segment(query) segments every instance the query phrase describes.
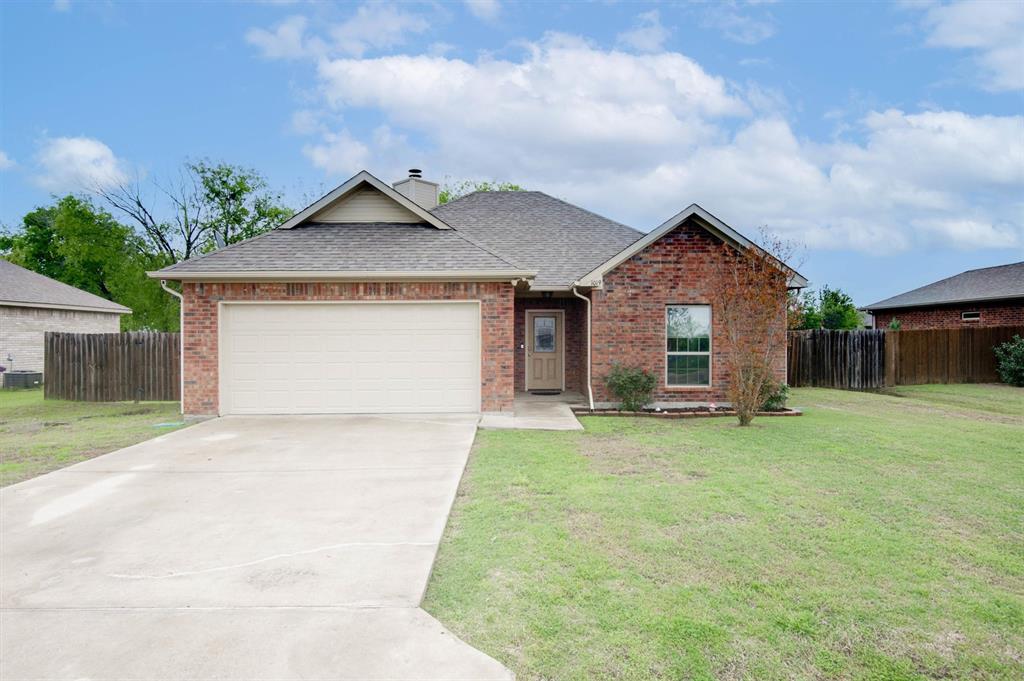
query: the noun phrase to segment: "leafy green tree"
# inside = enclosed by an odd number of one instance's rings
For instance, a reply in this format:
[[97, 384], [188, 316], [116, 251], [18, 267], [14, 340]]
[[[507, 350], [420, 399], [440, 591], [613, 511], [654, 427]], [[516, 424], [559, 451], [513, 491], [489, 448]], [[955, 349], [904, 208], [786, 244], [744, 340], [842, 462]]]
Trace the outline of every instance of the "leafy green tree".
[[293, 214], [292, 210], [280, 204], [282, 196], [269, 192], [266, 181], [254, 171], [223, 163], [212, 164], [206, 160], [188, 164], [189, 171], [198, 179], [204, 211], [203, 229], [205, 237], [200, 249], [205, 252], [215, 250], [217, 243], [230, 244], [250, 238], [271, 230], [288, 219]]
[[111, 189], [99, 188], [94, 190], [110, 207], [130, 220], [146, 243], [149, 251], [175, 262], [216, 249], [218, 240], [228, 245], [272, 229], [292, 214], [292, 210], [282, 205], [281, 195], [270, 191], [264, 178], [254, 171], [235, 165], [203, 161], [186, 163], [174, 182], [167, 184], [152, 181], [152, 188], [145, 188], [137, 182], [123, 184]]
[[155, 269], [168, 264], [167, 259], [147, 253], [144, 242], [128, 227], [119, 223], [107, 212], [97, 208], [87, 199], [69, 195], [56, 201], [54, 205], [35, 209], [24, 217], [21, 230], [0, 239], [0, 248], [12, 262], [64, 283], [132, 308], [133, 314], [121, 317], [124, 330], [142, 329], [175, 330], [178, 325], [177, 301], [160, 289], [158, 282], [146, 278], [146, 269]]
[[857, 329], [861, 327], [860, 315], [850, 296], [838, 289], [832, 289], [826, 286], [820, 292], [806, 291], [800, 296], [792, 295], [789, 302], [789, 329]]
[[822, 289], [819, 299], [819, 311], [823, 328], [832, 329], [859, 329], [862, 325], [860, 315], [851, 297], [838, 289], [831, 289], [826, 286]]
[[469, 180], [456, 183], [446, 183], [442, 188], [439, 194], [439, 204], [445, 204], [455, 200], [471, 193], [479, 191], [487, 192], [494, 191], [524, 191], [523, 187], [517, 184], [506, 182], [476, 181]]

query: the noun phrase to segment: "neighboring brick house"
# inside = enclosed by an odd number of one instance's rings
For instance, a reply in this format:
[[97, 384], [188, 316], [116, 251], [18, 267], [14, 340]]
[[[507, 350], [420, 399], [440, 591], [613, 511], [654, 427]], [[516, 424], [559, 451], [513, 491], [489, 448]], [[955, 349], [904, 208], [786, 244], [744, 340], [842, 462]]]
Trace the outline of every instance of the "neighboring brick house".
[[44, 360], [44, 332], [51, 331], [86, 333], [117, 333], [120, 328], [120, 316], [132, 312], [128, 308], [36, 273], [0, 258], [0, 365], [10, 370], [42, 371]]
[[[540, 192], [478, 192], [439, 206], [437, 185], [420, 179], [418, 172], [390, 187], [364, 170], [269, 233], [151, 273], [156, 278], [181, 281], [183, 294], [184, 408], [188, 414], [332, 413], [508, 411], [517, 391], [591, 392], [597, 407], [612, 402], [603, 381], [614, 360], [648, 368], [658, 376], [657, 405], [725, 402], [728, 378], [720, 360], [720, 330], [711, 305], [712, 267], [724, 241], [737, 249], [751, 247], [750, 241], [694, 204], [647, 235]], [[779, 290], [779, 335], [785, 336], [785, 290]], [[774, 358], [777, 377], [785, 379], [785, 343]], [[803, 287], [807, 281], [793, 272], [792, 286]]]
[[1010, 264], [971, 270], [878, 302], [863, 308], [874, 315], [875, 328], [888, 328], [893, 319], [899, 320], [900, 329], [944, 329], [974, 326], [1024, 326], [1024, 262]]

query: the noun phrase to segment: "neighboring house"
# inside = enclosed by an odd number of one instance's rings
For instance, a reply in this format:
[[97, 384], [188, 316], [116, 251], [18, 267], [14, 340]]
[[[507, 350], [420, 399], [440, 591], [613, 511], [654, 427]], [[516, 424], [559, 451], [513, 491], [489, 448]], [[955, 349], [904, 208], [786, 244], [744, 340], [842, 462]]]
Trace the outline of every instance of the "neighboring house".
[[[645, 367], [659, 377], [654, 399], [660, 404], [690, 404], [726, 400], [727, 377], [721, 357], [720, 328], [712, 307], [711, 267], [723, 241], [743, 249], [749, 241], [697, 205], [690, 206], [647, 235], [540, 192], [477, 192], [438, 207], [438, 185], [420, 179], [418, 172], [390, 187], [364, 170], [271, 232], [152, 273], [152, 277], [183, 282], [184, 410], [188, 414], [510, 411], [516, 391], [588, 391], [588, 310], [592, 329], [589, 352], [594, 400], [600, 405], [614, 401], [603, 381], [614, 361]], [[777, 378], [785, 379], [785, 344], [774, 355]], [[785, 291], [779, 291], [779, 334], [785, 331]], [[807, 282], [794, 273], [794, 287]]]
[[875, 316], [875, 328], [887, 328], [894, 318], [899, 320], [901, 329], [926, 329], [959, 328], [967, 326], [989, 326], [1024, 325], [1024, 261], [1006, 265], [970, 270], [864, 307]]
[[120, 329], [120, 316], [132, 312], [128, 308], [23, 268], [0, 258], [0, 365], [10, 370], [42, 371], [44, 360], [44, 332], [51, 331], [86, 333], [117, 333]]

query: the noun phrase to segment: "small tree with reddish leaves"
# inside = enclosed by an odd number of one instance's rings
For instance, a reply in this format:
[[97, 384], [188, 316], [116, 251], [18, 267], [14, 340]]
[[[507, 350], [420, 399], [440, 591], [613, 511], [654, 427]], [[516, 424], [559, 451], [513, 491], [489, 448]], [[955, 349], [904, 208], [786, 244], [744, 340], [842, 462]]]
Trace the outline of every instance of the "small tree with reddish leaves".
[[791, 244], [762, 232], [764, 245], [740, 249], [724, 243], [715, 262], [714, 313], [720, 332], [717, 337], [720, 352], [729, 376], [727, 392], [741, 426], [749, 425], [766, 400], [779, 385], [774, 373], [774, 358], [785, 352], [787, 319], [787, 286], [793, 271], [786, 264], [796, 250]]

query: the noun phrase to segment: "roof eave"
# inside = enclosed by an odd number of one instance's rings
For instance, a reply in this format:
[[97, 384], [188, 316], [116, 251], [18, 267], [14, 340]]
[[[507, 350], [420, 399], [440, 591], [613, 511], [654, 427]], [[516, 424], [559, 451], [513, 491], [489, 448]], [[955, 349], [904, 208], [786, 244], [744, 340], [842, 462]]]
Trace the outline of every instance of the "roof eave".
[[234, 282], [303, 281], [307, 282], [320, 281], [374, 281], [378, 282], [393, 281], [415, 282], [460, 281], [505, 281], [532, 280], [538, 272], [533, 271], [511, 270], [447, 270], [425, 271], [393, 270], [358, 271], [250, 271], [216, 272], [211, 271], [179, 272], [162, 270], [146, 273], [150, 278], [175, 281]]
[[33, 308], [76, 311], [113, 314], [128, 314], [133, 313], [131, 309], [121, 305], [106, 307], [77, 305], [67, 304], [43, 303], [23, 301], [18, 301], [0, 300], [0, 306]]
[[926, 302], [911, 303], [881, 304], [886, 301], [880, 301], [880, 303], [865, 306], [861, 309], [871, 312], [886, 310], [890, 310], [924, 308], [965, 304], [987, 302], [1024, 300], [1024, 295], [996, 295], [998, 296], [977, 297]]

